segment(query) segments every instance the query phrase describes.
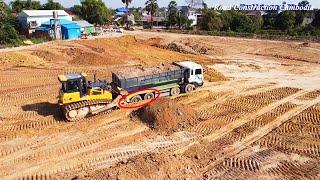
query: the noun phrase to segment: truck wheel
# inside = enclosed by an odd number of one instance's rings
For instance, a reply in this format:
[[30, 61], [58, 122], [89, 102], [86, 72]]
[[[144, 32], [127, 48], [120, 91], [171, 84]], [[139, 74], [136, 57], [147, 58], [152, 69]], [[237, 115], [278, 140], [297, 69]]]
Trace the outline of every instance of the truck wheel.
[[184, 89], [185, 93], [189, 93], [193, 91], [195, 87], [193, 87], [195, 86], [191, 84], [187, 84]]
[[137, 103], [141, 101], [142, 101], [142, 99], [140, 95], [137, 95], [133, 97], [130, 102], [133, 104]]
[[147, 93], [146, 95], [145, 93], [144, 100], [154, 99], [154, 97], [155, 97], [153, 93]]
[[171, 97], [172, 96], [175, 96], [180, 94], [180, 88], [178, 87], [176, 88], [172, 88], [170, 92]]

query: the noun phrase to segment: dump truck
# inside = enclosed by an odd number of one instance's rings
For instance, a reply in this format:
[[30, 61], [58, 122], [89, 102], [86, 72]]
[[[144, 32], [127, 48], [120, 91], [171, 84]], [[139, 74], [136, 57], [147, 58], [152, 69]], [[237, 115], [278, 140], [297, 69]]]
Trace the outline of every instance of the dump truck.
[[120, 99], [125, 98], [121, 103], [122, 105], [129, 104], [136, 104], [141, 101], [145, 101], [156, 98], [158, 96], [175, 96], [181, 93], [190, 93], [198, 87], [203, 85], [204, 81], [204, 76], [203, 69], [201, 65], [191, 61], [184, 61], [180, 62], [175, 62], [171, 64], [162, 64], [158, 66], [146, 67], [141, 66], [135, 67], [124, 67], [119, 70], [112, 73], [112, 81], [108, 82], [105, 80], [96, 80], [95, 75], [93, 81], [87, 81], [87, 74], [84, 73], [74, 74], [59, 75], [58, 78], [61, 84], [61, 88], [59, 94], [59, 103], [65, 118], [69, 121], [77, 121], [96, 114], [104, 112], [110, 112], [118, 108]]

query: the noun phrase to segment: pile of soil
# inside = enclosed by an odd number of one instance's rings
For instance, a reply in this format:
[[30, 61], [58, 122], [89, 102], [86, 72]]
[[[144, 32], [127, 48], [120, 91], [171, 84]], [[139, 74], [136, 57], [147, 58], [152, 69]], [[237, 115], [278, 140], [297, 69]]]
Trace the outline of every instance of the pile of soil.
[[212, 82], [222, 81], [226, 81], [228, 80], [224, 75], [213, 68], [212, 68], [205, 66], [204, 69], [204, 74], [205, 78], [204, 76], [205, 81]]
[[166, 134], [170, 134], [177, 131], [180, 131], [191, 126], [196, 125], [199, 120], [196, 115], [195, 111], [187, 106], [184, 106], [178, 103], [173, 100], [166, 98], [161, 98], [153, 103], [145, 107], [141, 108], [136, 112], [139, 118], [144, 122], [148, 124], [151, 128], [155, 130]]
[[11, 65], [20, 66], [31, 67], [46, 66], [48, 65], [46, 61], [43, 59], [25, 52], [11, 52], [6, 54], [0, 55], [0, 64]]
[[178, 42], [171, 42], [168, 44], [157, 44], [154, 46], [159, 48], [168, 50], [177, 52], [187, 54], [199, 54], [196, 52], [190, 47]]
[[56, 50], [52, 48], [53, 49], [47, 50], [42, 50], [38, 49], [32, 52], [31, 55], [33, 55], [43, 59], [47, 61], [54, 62], [68, 60], [68, 59], [69, 58], [62, 53], [56, 51], [58, 50]]
[[115, 71], [114, 73], [115, 73], [119, 76], [125, 77], [127, 78], [143, 76], [150, 75], [157, 73], [168, 72], [168, 71], [179, 70], [180, 68], [181, 67], [172, 64], [164, 63], [160, 63], [160, 64], [152, 66], [143, 66], [143, 65], [127, 67], [122, 67]]

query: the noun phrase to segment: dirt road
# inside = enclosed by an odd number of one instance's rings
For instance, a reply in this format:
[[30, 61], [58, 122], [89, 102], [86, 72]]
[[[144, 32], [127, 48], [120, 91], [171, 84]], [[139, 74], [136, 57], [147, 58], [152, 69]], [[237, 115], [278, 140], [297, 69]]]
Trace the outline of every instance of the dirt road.
[[[128, 32], [129, 36], [114, 38], [49, 43], [35, 47], [0, 52], [0, 103], [0, 175], [3, 179], [24, 178], [36, 179], [61, 178], [149, 179], [153, 178], [162, 179], [202, 178], [207, 179], [248, 179], [273, 178], [286, 179], [295, 178], [302, 179], [306, 178], [320, 179], [320, 159], [320, 44], [309, 43], [307, 48], [300, 45], [304, 42], [286, 42], [248, 39], [141, 32]], [[60, 113], [57, 98], [59, 86], [56, 75], [73, 72], [85, 72], [90, 75], [97, 73], [100, 79], [110, 79], [110, 72], [123, 66], [154, 65], [163, 62], [167, 63], [184, 59], [190, 59], [202, 64], [206, 70], [206, 79], [211, 80], [194, 93], [171, 98], [174, 102], [189, 107], [195, 111], [200, 122], [168, 135], [154, 130], [137, 118], [132, 118], [131, 110], [120, 110], [92, 117], [80, 122], [65, 122]], [[181, 49], [164, 49], [165, 45], [173, 42], [190, 51], [176, 52]], [[199, 46], [203, 51], [197, 53]]]

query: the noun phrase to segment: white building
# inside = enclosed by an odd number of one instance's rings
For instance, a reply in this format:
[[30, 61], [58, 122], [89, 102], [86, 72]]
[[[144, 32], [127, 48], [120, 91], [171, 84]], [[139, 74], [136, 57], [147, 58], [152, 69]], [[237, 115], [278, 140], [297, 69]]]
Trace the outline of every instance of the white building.
[[198, 22], [198, 17], [202, 15], [200, 13], [196, 13], [198, 12], [194, 9], [188, 6], [179, 6], [176, 8], [180, 11], [181, 15], [185, 16], [190, 20], [192, 20], [191, 26], [196, 26]]
[[53, 13], [54, 11], [58, 12], [58, 19], [65, 19], [71, 21], [72, 21], [72, 17], [67, 13], [63, 10], [23, 10], [18, 16], [19, 21], [23, 28], [24, 29], [30, 33], [34, 31], [34, 29], [40, 26], [41, 26], [42, 23], [48, 21], [53, 18]]

